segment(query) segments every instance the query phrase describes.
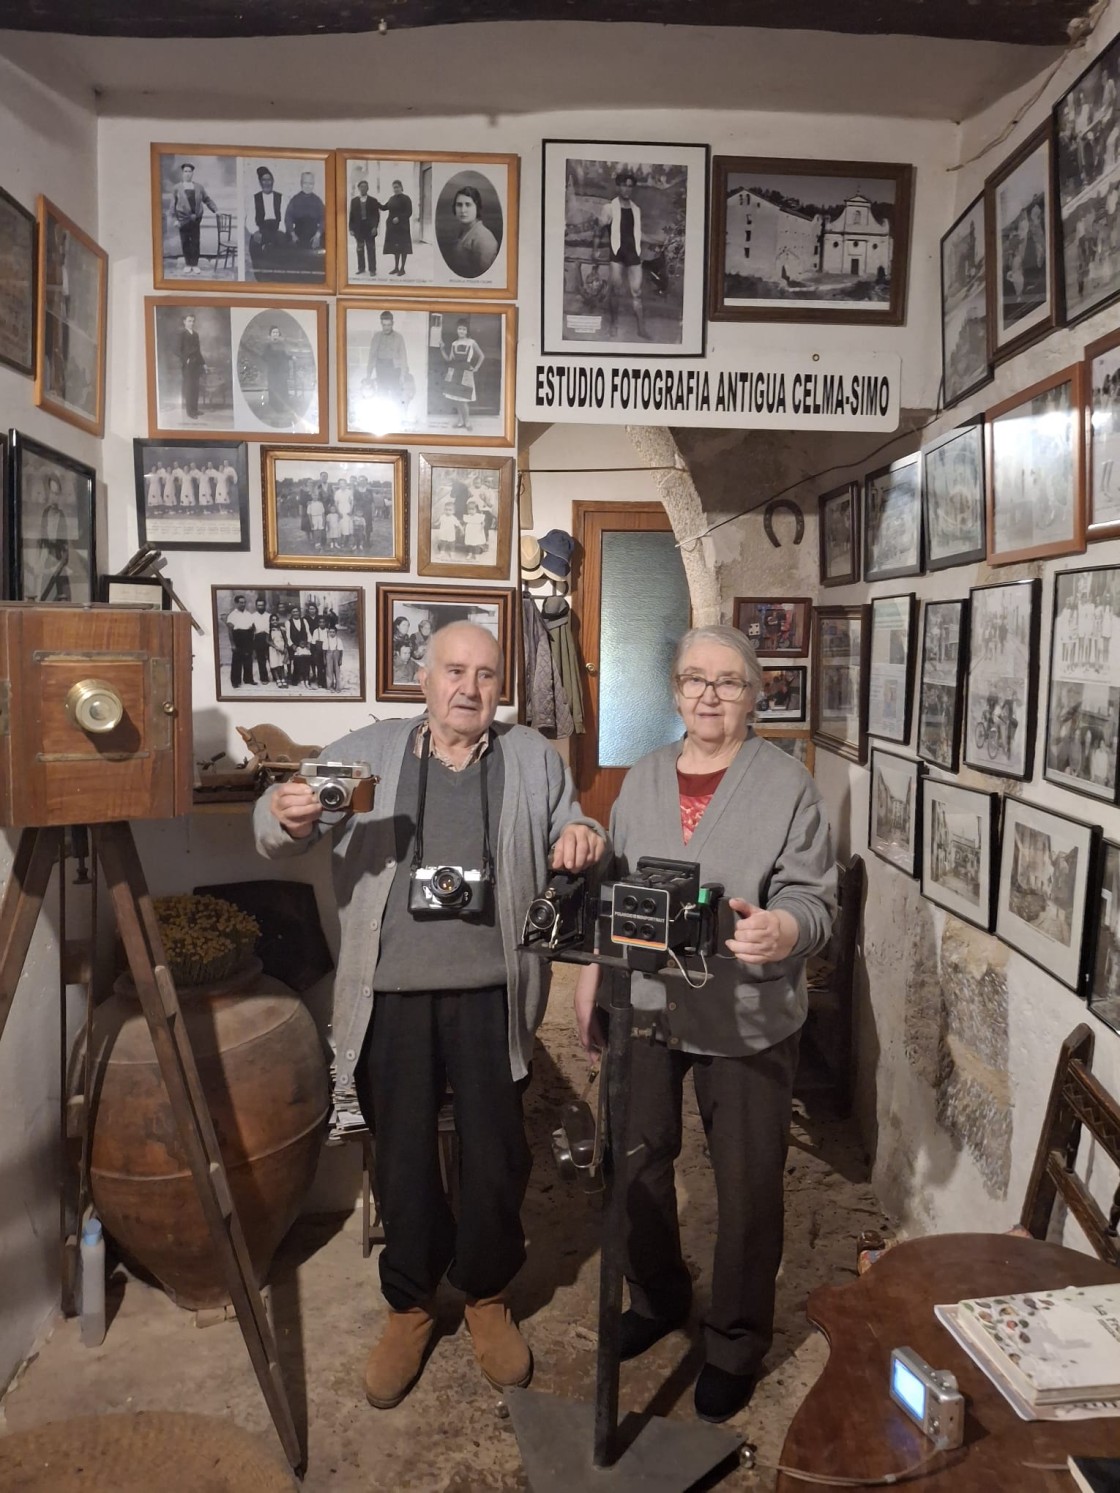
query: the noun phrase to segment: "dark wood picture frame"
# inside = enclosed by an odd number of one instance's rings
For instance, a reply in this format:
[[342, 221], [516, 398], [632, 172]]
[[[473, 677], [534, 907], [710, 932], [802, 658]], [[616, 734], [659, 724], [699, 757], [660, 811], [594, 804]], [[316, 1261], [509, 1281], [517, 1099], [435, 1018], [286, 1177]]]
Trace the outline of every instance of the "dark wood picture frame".
[[[1026, 781], [1032, 777], [1037, 712], [1041, 581], [1035, 578], [969, 589], [968, 657], [962, 761], [967, 766], [992, 775]], [[1004, 666], [1019, 653], [1026, 666], [1014, 675]], [[997, 617], [993, 609], [998, 598], [1003, 598], [1003, 615]]]
[[[925, 570], [930, 572], [985, 560], [987, 553], [987, 519], [984, 417], [980, 416], [952, 429], [922, 448], [922, 520]], [[946, 511], [954, 501], [958, 510], [955, 515]], [[954, 536], [959, 541], [961, 548], [953, 548]]]
[[[920, 760], [887, 750], [876, 745], [871, 749], [869, 763], [868, 826], [868, 847], [878, 857], [913, 878], [918, 876], [921, 852], [923, 764]], [[888, 773], [898, 787], [905, 781], [908, 799], [892, 792], [886, 780]]]
[[[1120, 122], [1116, 88], [1120, 80], [1120, 38], [1114, 38], [1074, 81], [1058, 101], [1053, 109], [1056, 198], [1056, 237], [1061, 249], [1061, 309], [1065, 324], [1073, 325], [1107, 306], [1120, 297], [1120, 256], [1113, 247], [1103, 284], [1091, 295], [1084, 291], [1098, 260], [1107, 253], [1097, 230], [1102, 221], [1111, 228], [1116, 209], [1108, 210], [1107, 202], [1115, 168], [1106, 142]], [[1094, 112], [1089, 90], [1095, 90], [1100, 108]], [[1097, 171], [1087, 179], [1085, 169], [1087, 161]], [[1102, 81], [1106, 79], [1112, 85], [1111, 98]]]
[[[356, 704], [366, 699], [365, 588], [361, 585], [340, 585], [332, 576], [319, 585], [279, 585], [269, 581], [253, 584], [212, 584], [211, 603], [216, 699], [276, 702], [319, 702], [335, 704]], [[262, 694], [259, 683], [233, 682], [233, 666], [238, 657], [231, 645], [224, 607], [241, 595], [254, 609], [257, 596], [265, 596], [267, 615], [277, 614], [286, 635], [287, 655], [277, 670], [270, 661], [268, 690]], [[300, 622], [308, 621], [306, 596], [314, 600], [321, 616], [342, 597], [345, 610], [337, 614], [342, 633], [342, 660], [350, 650], [357, 649], [357, 674], [352, 688], [333, 690], [324, 666], [326, 685], [314, 678], [317, 662], [311, 643], [293, 635], [291, 611], [297, 606], [301, 612]], [[248, 673], [256, 682], [259, 660], [254, 653]], [[222, 654], [229, 654], [229, 683], [222, 677], [226, 662]], [[285, 678], [277, 682], [275, 672], [282, 672]], [[350, 671], [347, 660], [340, 670]], [[341, 627], [344, 619], [349, 620], [349, 627]]]
[[[420, 451], [417, 456], [418, 471], [417, 494], [417, 574], [469, 580], [507, 580], [510, 575], [513, 522], [515, 458], [506, 456], [444, 454]], [[468, 515], [471, 501], [463, 495], [470, 492], [465, 479], [468, 473], [488, 474], [483, 485], [492, 488], [497, 501], [496, 523], [493, 527], [494, 562], [482, 563], [440, 557], [442, 546], [465, 548], [469, 530], [466, 518], [458, 512], [460, 503], [466, 502]], [[441, 506], [455, 504], [455, 513], [446, 515], [455, 521], [454, 531], [441, 538]], [[440, 473], [463, 474], [449, 477], [450, 490], [443, 493]], [[490, 526], [485, 525], [480, 537], [490, 545]], [[476, 509], [487, 506], [484, 496], [476, 504]]]
[[815, 766], [815, 745], [811, 728], [807, 726], [794, 726], [784, 730], [779, 723], [772, 726], [756, 721], [752, 724], [755, 734], [765, 740], [770, 742], [802, 764], [812, 776]]
[[[859, 481], [851, 481], [821, 495], [817, 500], [820, 583], [822, 587], [837, 587], [856, 583], [860, 580], [861, 557], [860, 507], [861, 489]], [[849, 549], [850, 563], [846, 569], [837, 569], [837, 543], [841, 532]], [[848, 506], [846, 520], [844, 512], [845, 502]]]
[[944, 407], [949, 408], [992, 380], [993, 372], [989, 351], [985, 209], [985, 197], [981, 192], [940, 239], [942, 375], [942, 394]]
[[1043, 777], [1048, 782], [1109, 805], [1120, 801], [1120, 770], [1117, 759], [1116, 723], [1120, 718], [1120, 565], [1056, 571], [1051, 622]]
[[[1080, 361], [1043, 378], [1022, 391], [994, 405], [987, 413], [987, 563], [994, 566], [1082, 553], [1086, 546], [1083, 365]], [[1053, 415], [1060, 413], [1066, 417], [1069, 449], [1069, 473], [1042, 470], [1040, 423], [1045, 420], [1048, 432], [1054, 427]], [[1034, 542], [1006, 544], [1005, 529], [1011, 524], [1013, 512], [1015, 520], [1030, 523]], [[1056, 509], [1064, 529], [1052, 539], [1035, 537], [1042, 533], [1034, 523]], [[1054, 501], [1055, 490], [1060, 484], [1060, 506]], [[1047, 434], [1048, 446], [1056, 444], [1052, 434]], [[1068, 398], [1062, 400], [1060, 391], [1069, 388]], [[1049, 476], [1049, 487], [1041, 487]], [[1014, 468], [1018, 462], [1018, 482]]]
[[[816, 645], [811, 662], [811, 728], [815, 744], [863, 765], [867, 755], [867, 705], [870, 650], [870, 608], [866, 605], [817, 607], [814, 625]], [[827, 706], [833, 720], [845, 718], [847, 727], [842, 735], [827, 729]]]
[[[1054, 125], [1050, 116], [987, 178], [984, 189], [986, 224], [986, 275], [990, 361], [998, 364], [1022, 350], [1058, 326], [1057, 235], [1055, 229]], [[1042, 186], [1041, 222], [1033, 221], [1037, 192], [1017, 208], [1009, 223], [1004, 221], [1000, 193], [1011, 194], [1012, 178], [1029, 167], [1036, 153], [1044, 158], [1034, 165], [1034, 179], [1025, 186]], [[1016, 330], [1010, 325], [1005, 332], [1002, 315], [1004, 283], [1020, 297], [1026, 291], [1028, 270], [1032, 288], [1042, 283], [1046, 294], [1038, 304], [1016, 320], [1027, 319], [1027, 325]], [[1025, 224], [1013, 241], [1009, 230], [1018, 217], [1025, 217]], [[1031, 259], [1032, 264], [1018, 263], [1019, 253], [1010, 246], [1023, 238], [1022, 260]], [[1022, 194], [1022, 183], [1015, 182], [1016, 189], [1013, 206]], [[1045, 260], [1041, 268], [1036, 264], [1040, 252]], [[1008, 236], [1006, 244], [1001, 236], [1006, 229]]]
[[[776, 658], [803, 658], [809, 655], [811, 646], [812, 600], [808, 597], [784, 597], [736, 596], [732, 603], [732, 625], [746, 636], [761, 659]], [[782, 625], [783, 613], [790, 619], [788, 625]]]
[[1090, 925], [1093, 930], [1093, 950], [1090, 965], [1090, 975], [1086, 995], [1090, 1012], [1114, 1031], [1120, 1034], [1120, 928], [1116, 925], [1120, 910], [1120, 844], [1104, 838], [1099, 845], [1098, 873], [1094, 893], [1096, 900], [1095, 915], [1090, 918]]
[[960, 760], [961, 727], [964, 716], [965, 675], [969, 630], [969, 602], [967, 598], [927, 601], [924, 608], [916, 748], [918, 757], [948, 772], [956, 773]]
[[[7, 550], [6, 594], [9, 600], [24, 602], [39, 601], [39, 590], [29, 596], [28, 581], [35, 573], [48, 589], [43, 601], [65, 602], [79, 605], [96, 600], [97, 590], [96, 527], [96, 472], [92, 467], [12, 429], [8, 441], [6, 510]], [[56, 467], [73, 478], [74, 489], [69, 511], [59, 500], [62, 477], [48, 469]], [[25, 490], [32, 475], [28, 468], [30, 463], [41, 463], [43, 469], [34, 474], [38, 485], [32, 520], [30, 494]], [[36, 564], [29, 571], [24, 542], [37, 543]], [[85, 577], [73, 573], [75, 550], [84, 560]], [[59, 479], [59, 494], [49, 489], [52, 475]], [[39, 534], [33, 542], [29, 530], [34, 526]], [[84, 534], [88, 542], [83, 546], [80, 542]], [[71, 537], [71, 524], [78, 531]]]
[[1120, 537], [1120, 330], [1115, 330], [1089, 343], [1083, 351], [1083, 394], [1085, 401], [1084, 437], [1085, 441], [1086, 537], [1089, 542]]
[[[994, 926], [998, 886], [1000, 793], [968, 787], [927, 775], [922, 786], [922, 838], [920, 860], [920, 879], [922, 895], [951, 914], [989, 933]], [[962, 817], [974, 812], [979, 826], [974, 856]], [[947, 885], [950, 876], [965, 886], [976, 888], [971, 896]], [[939, 803], [943, 806], [940, 820], [935, 811]]]
[[36, 285], [37, 277], [37, 216], [0, 187], [0, 362], [22, 374], [34, 377], [37, 321]]
[[[915, 592], [891, 596], [875, 596], [870, 603], [870, 650], [867, 722], [867, 734], [900, 745], [909, 742], [913, 707], [918, 609], [918, 600]], [[888, 657], [883, 658], [881, 644], [885, 644]], [[876, 636], [880, 631], [885, 636], [881, 639]]]
[[441, 619], [441, 626], [454, 621], [478, 621], [480, 611], [492, 615], [497, 623], [497, 637], [503, 653], [504, 669], [499, 705], [512, 705], [514, 700], [514, 651], [517, 644], [517, 621], [514, 603], [516, 594], [513, 588], [479, 588], [460, 586], [383, 583], [376, 586], [377, 625], [376, 630], [376, 698], [382, 700], [423, 702], [423, 695], [414, 673], [422, 658], [424, 640], [418, 633], [412, 637], [413, 648], [406, 668], [409, 678], [402, 680], [394, 659], [395, 645], [404, 646], [407, 637], [398, 634], [397, 622], [405, 619], [402, 608], [425, 609], [447, 608], [452, 614]]
[[[106, 251], [45, 196], [37, 199], [35, 405], [98, 438], [104, 433], [108, 258]], [[81, 394], [83, 381], [93, 400], [68, 396]]]
[[784, 662], [772, 667], [762, 665], [763, 684], [755, 704], [755, 719], [774, 724], [786, 722], [793, 724], [805, 722], [807, 715], [808, 665], [789, 665]]
[[[865, 476], [863, 508], [863, 582], [895, 579], [921, 574], [923, 566], [922, 542], [921, 451], [917, 451], [870, 472]], [[891, 530], [898, 529], [900, 537], [894, 549], [886, 550], [884, 543], [884, 531], [889, 524]]]
[[[166, 551], [178, 550], [224, 552], [244, 552], [250, 548], [248, 448], [244, 441], [135, 438], [133, 443], [135, 491], [139, 542]], [[172, 456], [190, 452], [211, 453], [228, 501], [229, 470], [233, 470], [237, 505], [229, 504], [229, 513], [224, 515], [219, 484], [214, 482], [210, 503], [181, 505], [182, 478], [177, 487], [173, 469], [161, 477], [147, 470], [157, 452]], [[154, 501], [156, 486], [163, 488], [159, 502]], [[170, 497], [166, 492], [168, 481], [173, 485]]]
[[[359, 572], [399, 572], [409, 569], [409, 460], [405, 450], [376, 448], [366, 452], [334, 447], [313, 448], [276, 446], [261, 447], [261, 477], [264, 565], [270, 569]], [[338, 484], [348, 478], [385, 480], [386, 474], [393, 490], [389, 505], [390, 537], [386, 554], [359, 553], [357, 549], [362, 534], [371, 538], [375, 521], [371, 494], [364, 502], [351, 490], [348, 533]], [[319, 513], [308, 518], [310, 503], [304, 504], [297, 493], [297, 514], [280, 514], [278, 483], [297, 477], [295, 469], [299, 470], [307, 498], [314, 500], [318, 492], [317, 476], [327, 473], [329, 491], [320, 496]], [[297, 539], [302, 549], [291, 548]], [[299, 520], [286, 525], [285, 519]]]

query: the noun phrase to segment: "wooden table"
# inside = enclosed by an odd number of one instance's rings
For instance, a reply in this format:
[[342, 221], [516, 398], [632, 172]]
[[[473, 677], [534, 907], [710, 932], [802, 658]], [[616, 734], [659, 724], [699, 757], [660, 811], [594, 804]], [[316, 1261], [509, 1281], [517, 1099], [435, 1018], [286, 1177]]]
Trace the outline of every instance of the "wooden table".
[[[817, 1288], [808, 1299], [807, 1315], [824, 1333], [831, 1347], [827, 1365], [793, 1420], [780, 1457], [782, 1465], [827, 1476], [872, 1478], [894, 1473], [928, 1455], [932, 1445], [888, 1396], [889, 1360], [893, 1347], [910, 1346], [934, 1367], [954, 1372], [967, 1402], [964, 1447], [931, 1460], [908, 1486], [918, 1493], [1071, 1493], [1072, 1482], [1066, 1471], [1041, 1471], [1024, 1463], [1065, 1464], [1067, 1454], [1120, 1455], [1120, 1417], [1064, 1423], [1021, 1420], [996, 1388], [933, 1315], [933, 1306], [984, 1295], [1120, 1281], [1120, 1273], [1095, 1257], [1031, 1239], [995, 1234], [952, 1234], [907, 1241], [885, 1254], [862, 1278], [842, 1286]], [[808, 1487], [842, 1489], [840, 1484], [808, 1484], [779, 1473], [776, 1493], [804, 1493]]]

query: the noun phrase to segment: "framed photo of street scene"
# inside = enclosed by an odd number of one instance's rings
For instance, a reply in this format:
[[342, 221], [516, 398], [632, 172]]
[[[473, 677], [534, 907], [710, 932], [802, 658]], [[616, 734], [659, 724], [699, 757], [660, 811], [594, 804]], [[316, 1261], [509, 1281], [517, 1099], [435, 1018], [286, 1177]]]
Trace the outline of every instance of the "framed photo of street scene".
[[0, 187], [0, 362], [26, 375], [33, 375], [35, 342], [36, 217]]
[[870, 609], [867, 605], [816, 608], [816, 650], [812, 659], [811, 720], [813, 739], [816, 744], [861, 764], [865, 762], [867, 753], [866, 731], [868, 672], [870, 653]]
[[906, 595], [872, 598], [870, 628], [871, 633], [867, 723], [867, 733], [902, 744], [909, 740], [913, 698], [913, 689], [918, 602], [915, 593]]
[[1081, 992], [1086, 982], [1086, 917], [1101, 829], [1005, 795], [995, 930], [997, 936], [1072, 990]]
[[926, 570], [931, 571], [983, 561], [987, 555], [984, 435], [983, 417], [948, 432], [922, 449], [922, 510]]
[[989, 357], [994, 362], [1003, 361], [1058, 325], [1058, 280], [1056, 269], [1054, 217], [1052, 120], [1048, 119], [985, 181], [986, 273], [988, 304]]
[[339, 440], [362, 443], [424, 441], [462, 446], [511, 445], [514, 433], [515, 308], [448, 303], [377, 304], [367, 301], [338, 301], [337, 343]]
[[504, 669], [499, 704], [513, 704], [514, 659], [514, 591], [510, 589], [411, 585], [377, 584], [377, 699], [421, 702], [422, 694], [418, 678], [432, 635], [451, 623], [467, 621], [485, 628], [494, 635], [503, 651]]
[[865, 582], [892, 579], [921, 573], [922, 566], [921, 479], [921, 455], [916, 452], [866, 476], [864, 498], [864, 544], [863, 577]]
[[964, 673], [968, 642], [969, 604], [967, 599], [927, 602], [924, 611], [924, 628], [919, 696], [918, 755], [926, 761], [954, 774], [958, 769], [960, 736], [964, 699]]
[[257, 585], [212, 585], [213, 634], [217, 699], [357, 701], [365, 700], [364, 589], [356, 588]]
[[923, 896], [952, 914], [986, 931], [991, 931], [995, 917], [996, 865], [1000, 795], [963, 787], [927, 776], [922, 784], [921, 889]]
[[818, 500], [818, 530], [820, 583], [824, 587], [854, 584], [860, 579], [860, 486], [858, 482], [850, 482], [820, 496]]
[[327, 307], [325, 302], [226, 301], [209, 295], [189, 299], [145, 297], [149, 426], [151, 437], [209, 434], [255, 439], [283, 436], [290, 441], [319, 442], [327, 433]]
[[769, 722], [789, 721], [800, 722], [806, 719], [807, 666], [797, 666], [767, 667], [762, 667], [763, 683], [755, 704], [755, 718]]
[[998, 565], [1083, 552], [1086, 542], [1084, 457], [1083, 364], [1078, 363], [1042, 379], [1027, 389], [993, 406], [988, 412], [988, 564]]
[[93, 239], [44, 196], [38, 198], [36, 297], [37, 320], [34, 398], [36, 405], [87, 432], [101, 437], [104, 429], [104, 402], [108, 256]]
[[1120, 1032], [1120, 845], [1105, 839], [1100, 848], [1100, 868], [1097, 914], [1093, 920], [1096, 930], [1095, 944], [1088, 995], [1088, 1005], [1091, 1012], [1115, 1031]]
[[1090, 541], [1120, 537], [1120, 331], [1115, 331], [1087, 345], [1084, 355], [1083, 387], [1087, 403], [1085, 424], [1087, 488], [1087, 537]]
[[518, 202], [519, 157], [505, 154], [337, 150], [336, 154], [338, 278], [341, 294], [386, 294], [395, 299], [416, 296], [515, 300], [517, 292]]
[[263, 447], [261, 452], [264, 554], [265, 567], [314, 570], [401, 571], [408, 568], [408, 454], [401, 450], [381, 450], [362, 453], [327, 448], [313, 451], [303, 448]]
[[733, 602], [733, 625], [746, 635], [760, 657], [803, 657], [809, 654], [812, 616], [811, 598], [780, 598], [736, 597]]
[[716, 156], [713, 162], [713, 213], [708, 311], [713, 320], [826, 322], [901, 325], [905, 320], [914, 168], [906, 164]]
[[1061, 571], [1055, 574], [1044, 776], [1047, 781], [1111, 804], [1118, 800], [1117, 733], [1120, 720], [1120, 566]]
[[81, 605], [97, 600], [95, 501], [96, 475], [94, 469], [13, 429], [8, 442], [7, 518], [7, 599], [19, 602], [60, 602]]
[[541, 347], [544, 354], [597, 354], [635, 356], [702, 356], [705, 350], [704, 299], [709, 147], [663, 143], [548, 140], [543, 141]]
[[755, 733], [798, 761], [812, 775], [815, 764], [815, 748], [811, 731], [808, 727], [784, 729], [780, 727], [761, 724], [756, 720], [754, 727]]
[[1117, 91], [1120, 81], [1120, 42], [1114, 39], [1069, 88], [1054, 109], [1056, 171], [1059, 229], [1062, 250], [1064, 314], [1067, 322], [1076, 322], [1113, 301], [1120, 292], [1120, 242], [1117, 238], [1120, 191], [1116, 168], [1116, 135], [1120, 125]]
[[139, 542], [164, 550], [246, 551], [250, 545], [247, 445], [243, 442], [202, 440], [170, 442], [159, 440], [135, 439], [133, 443]]
[[881, 858], [912, 877], [917, 877], [921, 839], [921, 797], [924, 769], [922, 762], [874, 747], [870, 755], [869, 820], [868, 847]]
[[987, 320], [985, 202], [982, 194], [965, 211], [942, 238], [940, 243], [943, 376], [943, 403], [947, 408], [992, 379]]
[[430, 452], [418, 454], [418, 575], [466, 579], [509, 580], [514, 501], [514, 458], [500, 456], [443, 454]]
[[335, 283], [335, 179], [332, 150], [264, 149], [235, 146], [152, 144], [150, 148], [153, 269], [155, 288], [180, 290], [205, 284], [233, 294], [274, 290], [298, 293], [333, 291]]
[[1025, 780], [1031, 776], [1037, 700], [1040, 580], [1033, 579], [970, 589], [966, 711], [963, 758], [965, 765], [994, 775]]

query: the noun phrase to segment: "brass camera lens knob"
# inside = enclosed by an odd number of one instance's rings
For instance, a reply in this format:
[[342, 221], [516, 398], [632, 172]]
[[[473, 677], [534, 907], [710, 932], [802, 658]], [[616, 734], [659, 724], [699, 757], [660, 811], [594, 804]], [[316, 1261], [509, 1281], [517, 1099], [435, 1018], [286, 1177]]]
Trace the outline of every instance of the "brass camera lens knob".
[[90, 734], [103, 734], [113, 731], [120, 723], [124, 714], [123, 702], [114, 686], [106, 681], [95, 679], [85, 679], [74, 684], [67, 693], [64, 706], [71, 721], [78, 729]]

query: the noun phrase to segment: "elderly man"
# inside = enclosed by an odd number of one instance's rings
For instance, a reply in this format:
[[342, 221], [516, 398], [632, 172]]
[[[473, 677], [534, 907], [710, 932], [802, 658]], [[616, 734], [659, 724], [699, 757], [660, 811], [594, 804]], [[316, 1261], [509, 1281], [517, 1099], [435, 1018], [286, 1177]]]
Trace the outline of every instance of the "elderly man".
[[[334, 877], [341, 927], [333, 1025], [336, 1115], [354, 1125], [358, 1105], [377, 1140], [377, 1178], [385, 1229], [379, 1276], [390, 1311], [383, 1335], [367, 1359], [366, 1398], [379, 1409], [399, 1404], [417, 1377], [434, 1328], [433, 1295], [443, 1275], [466, 1296], [465, 1318], [482, 1371], [497, 1388], [528, 1383], [533, 1362], [502, 1295], [526, 1258], [519, 1213], [531, 1165], [520, 1106], [534, 1038], [546, 1001], [545, 966], [517, 949], [527, 905], [552, 867], [581, 872], [605, 853], [604, 831], [581, 814], [566, 767], [544, 738], [521, 726], [494, 725], [503, 671], [501, 650], [490, 633], [472, 623], [452, 623], [436, 633], [418, 677], [427, 708], [422, 718], [380, 722], [354, 731], [323, 753], [333, 761], [368, 761], [380, 779], [374, 809], [333, 824]], [[321, 806], [305, 782], [276, 787], [257, 804], [255, 826], [258, 850], [271, 857], [300, 854], [324, 834]], [[442, 1193], [436, 1119], [449, 1083], [461, 1149], [460, 1202], [457, 1220]], [[432, 869], [470, 872], [456, 891], [453, 875], [441, 887]]]

